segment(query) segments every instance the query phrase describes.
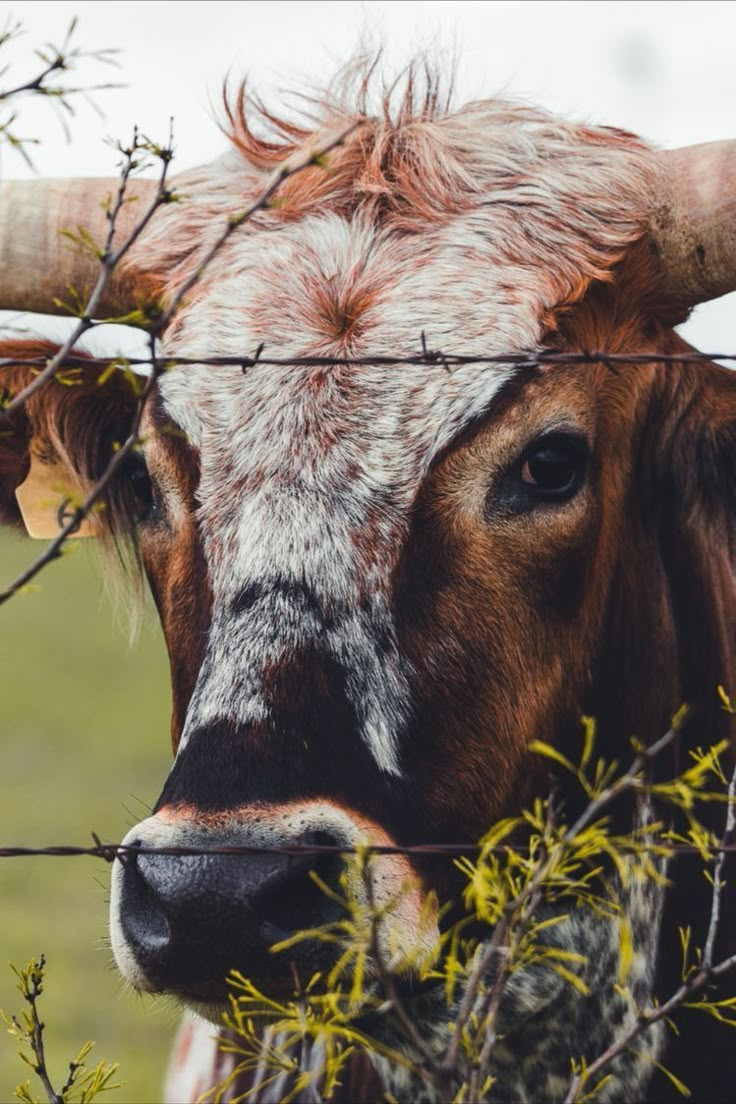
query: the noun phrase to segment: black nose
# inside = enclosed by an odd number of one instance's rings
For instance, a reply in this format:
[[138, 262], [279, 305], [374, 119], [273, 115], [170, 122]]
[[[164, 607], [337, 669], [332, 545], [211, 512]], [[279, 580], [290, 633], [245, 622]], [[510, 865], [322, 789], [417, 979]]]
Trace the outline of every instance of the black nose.
[[[225, 977], [235, 968], [254, 980], [276, 979], [281, 972], [291, 974], [286, 961], [268, 953], [271, 946], [298, 931], [330, 923], [341, 915], [341, 907], [323, 892], [308, 874], [314, 870], [327, 885], [336, 886], [342, 864], [339, 854], [208, 854], [191, 856], [135, 854], [125, 856], [120, 908], [120, 921], [124, 938], [150, 983], [157, 989], [205, 1000], [222, 1000], [226, 995]], [[308, 833], [283, 842], [305, 846], [338, 844], [324, 833]], [[307, 969], [315, 966], [308, 960], [319, 950], [306, 944], [292, 955]], [[203, 849], [229, 845], [222, 839], [202, 843]]]

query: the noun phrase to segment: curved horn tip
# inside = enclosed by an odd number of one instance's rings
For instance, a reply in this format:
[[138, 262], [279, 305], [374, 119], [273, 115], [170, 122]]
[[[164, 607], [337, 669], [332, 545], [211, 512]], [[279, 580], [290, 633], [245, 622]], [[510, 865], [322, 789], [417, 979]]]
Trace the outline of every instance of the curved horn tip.
[[659, 204], [653, 215], [650, 231], [661, 261], [665, 291], [677, 302], [689, 306], [722, 296], [736, 289], [736, 139], [697, 145], [659, 152]]

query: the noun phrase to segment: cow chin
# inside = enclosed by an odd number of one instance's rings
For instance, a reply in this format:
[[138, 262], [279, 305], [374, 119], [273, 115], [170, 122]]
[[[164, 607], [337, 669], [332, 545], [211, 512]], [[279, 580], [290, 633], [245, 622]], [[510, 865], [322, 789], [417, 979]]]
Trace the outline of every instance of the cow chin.
[[[124, 839], [125, 852], [114, 862], [111, 892], [111, 940], [115, 959], [124, 978], [138, 991], [172, 995], [205, 1019], [220, 1024], [228, 1001], [227, 976], [235, 969], [271, 998], [290, 999], [297, 983], [304, 986], [316, 973], [329, 974], [343, 948], [317, 938], [293, 938], [303, 932], [335, 925], [348, 916], [337, 895], [355, 907], [382, 913], [375, 930], [381, 962], [405, 979], [409, 991], [419, 968], [431, 958], [438, 941], [437, 913], [432, 900], [423, 893], [405, 855], [373, 855], [366, 865], [347, 863], [336, 847], [351, 852], [361, 843], [384, 846], [393, 842], [375, 825], [360, 821], [334, 806], [316, 802], [307, 805], [239, 810], [224, 815], [197, 816], [192, 808], [166, 808], [136, 826]], [[371, 988], [379, 982], [376, 962], [367, 964], [366, 986]], [[274, 948], [287, 941], [289, 949], [274, 953]], [[325, 893], [323, 884], [336, 892]]]

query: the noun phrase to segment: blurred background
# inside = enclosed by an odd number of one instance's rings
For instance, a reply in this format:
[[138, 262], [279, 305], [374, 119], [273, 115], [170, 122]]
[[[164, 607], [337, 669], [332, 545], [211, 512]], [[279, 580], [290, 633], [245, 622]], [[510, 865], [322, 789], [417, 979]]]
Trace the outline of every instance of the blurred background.
[[[2, 177], [116, 175], [116, 157], [109, 139], [127, 140], [134, 124], [155, 140], [166, 141], [173, 116], [177, 168], [183, 169], [217, 156], [225, 146], [217, 124], [223, 78], [246, 75], [264, 98], [282, 103], [287, 89], [323, 84], [362, 42], [385, 45], [387, 70], [397, 71], [421, 48], [457, 66], [456, 101], [498, 94], [535, 103], [576, 118], [625, 127], [664, 147], [736, 136], [733, 87], [736, 4], [729, 2], [444, 2], [195, 2], [54, 2], [6, 5], [7, 19], [21, 22], [26, 32], [0, 55], [11, 68], [0, 79], [5, 89], [39, 71], [33, 48], [61, 41], [73, 15], [80, 17], [75, 41], [90, 50], [115, 47], [119, 68], [83, 62], [73, 80], [83, 86], [111, 80], [124, 86], [94, 93], [97, 110], [81, 97], [64, 129], [50, 102], [17, 102], [16, 132], [39, 141], [29, 148], [35, 169], [5, 145], [0, 150]], [[169, 764], [167, 663], [153, 616], [131, 646], [123, 615], [106, 599], [92, 549], [84, 542], [41, 575], [39, 587], [0, 607], [0, 844], [90, 843], [92, 830], [105, 839], [118, 840], [156, 799]], [[99, 1055], [120, 1060], [126, 1087], [119, 1100], [157, 1101], [177, 1012], [124, 992], [113, 968], [105, 934], [109, 870], [97, 859], [0, 860], [0, 1009], [21, 1010], [5, 960], [21, 965], [42, 951], [48, 958], [48, 990], [43, 999], [52, 1071], [63, 1080], [65, 1065], [86, 1038], [97, 1039]], [[736, 351], [736, 295], [699, 308], [683, 329], [690, 341], [707, 351]], [[0, 534], [0, 580], [6, 584], [37, 554], [39, 546], [13, 535]], [[13, 1087], [24, 1075], [10, 1039], [0, 1035], [0, 1100], [10, 1099]], [[60, 335], [64, 322], [4, 315], [4, 326]], [[107, 349], [138, 350], [136, 335], [118, 331], [107, 338]]]

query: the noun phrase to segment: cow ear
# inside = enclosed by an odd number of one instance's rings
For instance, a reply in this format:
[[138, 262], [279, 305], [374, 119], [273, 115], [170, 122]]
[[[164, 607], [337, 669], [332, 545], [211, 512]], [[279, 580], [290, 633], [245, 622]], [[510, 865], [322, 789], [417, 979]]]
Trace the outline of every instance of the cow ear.
[[716, 365], [696, 363], [667, 369], [662, 404], [655, 403], [651, 416], [660, 420], [660, 432], [651, 434], [657, 454], [641, 458], [656, 470], [655, 500], [650, 504], [658, 523], [660, 552], [667, 575], [671, 606], [675, 617], [681, 684], [685, 701], [703, 703], [701, 733], [711, 744], [730, 728], [717, 700], [718, 685], [736, 694], [736, 450], [736, 372]]
[[688, 506], [701, 516], [702, 523], [712, 525], [718, 518], [728, 529], [733, 527], [736, 502], [736, 371], [713, 364], [696, 364], [686, 366], [682, 380], [673, 397], [671, 415], [675, 423], [672, 427], [672, 471]]
[[[0, 520], [42, 540], [55, 537], [67, 522], [71, 511], [84, 497], [91, 484], [104, 469], [116, 446], [126, 438], [136, 403], [136, 392], [122, 373], [103, 373], [98, 365], [81, 363], [72, 368], [64, 368], [0, 425]], [[32, 381], [40, 367], [25, 362], [32, 357], [40, 366], [58, 351], [46, 342], [13, 342], [0, 343], [0, 392], [4, 407]], [[105, 529], [105, 510], [85, 520], [75, 536], [96, 536]]]

